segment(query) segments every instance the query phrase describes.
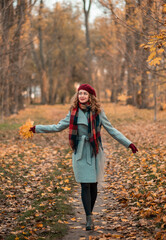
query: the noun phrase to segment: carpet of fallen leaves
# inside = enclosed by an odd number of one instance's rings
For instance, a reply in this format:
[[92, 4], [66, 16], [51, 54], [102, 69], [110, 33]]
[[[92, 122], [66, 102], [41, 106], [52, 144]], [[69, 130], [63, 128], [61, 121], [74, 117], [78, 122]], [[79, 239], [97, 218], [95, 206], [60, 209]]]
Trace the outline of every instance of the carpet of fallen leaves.
[[[41, 123], [45, 124], [49, 121], [56, 122], [66, 114], [61, 114], [60, 107], [54, 112], [55, 116], [53, 116], [51, 110], [48, 117], [43, 116], [48, 113], [46, 107], [38, 108], [27, 109], [16, 116], [6, 119], [7, 123], [1, 124], [0, 135], [1, 140], [0, 147], [0, 239], [54, 239], [65, 234], [67, 230], [67, 221], [66, 214], [72, 214], [72, 209], [68, 202], [68, 198], [74, 185], [72, 168], [71, 163], [71, 151], [68, 145], [64, 145], [67, 140], [65, 134], [58, 139], [59, 135], [55, 136], [54, 134], [35, 134], [33, 139], [23, 140], [19, 135], [19, 125], [23, 125], [28, 118], [28, 116], [34, 119], [36, 123]], [[12, 123], [16, 126], [15, 129], [12, 129]], [[58, 111], [59, 115], [57, 120], [57, 111]], [[43, 115], [43, 109], [45, 113]]]
[[[65, 116], [68, 110], [69, 106], [57, 106], [31, 106], [25, 110], [21, 111], [17, 116], [12, 116], [0, 124], [0, 226], [0, 239], [56, 239], [65, 234], [67, 230], [67, 215], [72, 214], [72, 210], [69, 204], [74, 184], [73, 174], [71, 164], [71, 153], [68, 143], [68, 130], [54, 134], [35, 134], [33, 138], [28, 140], [22, 140], [18, 133], [18, 129], [29, 118], [37, 124], [51, 124], [56, 123]], [[107, 159], [105, 175], [106, 185], [105, 190], [105, 199], [106, 203], [103, 210], [103, 220], [106, 224], [106, 232], [99, 231], [98, 236], [89, 236], [89, 240], [106, 239], [166, 239], [166, 129], [166, 112], [160, 112], [158, 116], [158, 122], [153, 123], [153, 110], [138, 110], [130, 106], [125, 106], [108, 104], [104, 104], [103, 106], [108, 117], [113, 125], [132, 141], [137, 147], [139, 151], [136, 155], [132, 154], [130, 150], [126, 149], [109, 136], [104, 129], [102, 132], [104, 146]]]
[[[127, 149], [126, 149], [110, 138], [108, 134], [104, 134], [105, 150], [107, 157], [107, 162], [105, 179], [107, 183], [107, 187], [105, 189], [105, 199], [109, 200], [105, 207], [105, 214], [104, 219], [107, 223], [108, 233], [99, 235], [98, 237], [89, 236], [89, 239], [142, 239], [152, 240], [155, 239], [166, 239], [166, 115], [161, 115], [160, 120], [156, 123], [153, 122], [153, 117], [152, 112], [144, 110], [145, 111], [137, 110], [132, 116], [126, 109], [126, 113], [118, 114], [119, 107], [114, 112], [116, 116], [122, 115], [123, 118], [117, 119], [113, 117], [114, 125], [126, 136], [135, 143], [139, 150], [137, 154], [133, 154]], [[107, 109], [108, 117], [110, 113], [110, 121], [111, 119], [111, 113]], [[108, 194], [113, 192], [113, 197]], [[117, 233], [110, 233], [115, 231]]]

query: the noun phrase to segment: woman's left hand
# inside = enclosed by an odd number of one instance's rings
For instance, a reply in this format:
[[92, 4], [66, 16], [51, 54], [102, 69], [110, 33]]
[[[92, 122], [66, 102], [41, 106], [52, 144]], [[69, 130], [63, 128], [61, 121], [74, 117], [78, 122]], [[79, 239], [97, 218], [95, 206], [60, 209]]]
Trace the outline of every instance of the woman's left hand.
[[31, 132], [36, 133], [35, 128], [37, 126], [34, 126], [30, 128], [29, 131], [33, 131]]
[[132, 142], [129, 146], [129, 148], [131, 148], [133, 153], [136, 153], [138, 150], [136, 147]]

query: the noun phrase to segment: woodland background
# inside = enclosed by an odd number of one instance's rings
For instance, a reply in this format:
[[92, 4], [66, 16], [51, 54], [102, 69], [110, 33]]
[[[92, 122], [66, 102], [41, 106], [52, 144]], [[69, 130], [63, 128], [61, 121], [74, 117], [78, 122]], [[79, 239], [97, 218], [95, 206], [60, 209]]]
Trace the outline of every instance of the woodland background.
[[[81, 5], [76, 5], [75, 1], [58, 1], [52, 9], [46, 7], [47, 0], [0, 0], [0, 7], [0, 239], [11, 240], [18, 240], [59, 239], [72, 229], [75, 238], [92, 240], [103, 239], [123, 239], [166, 240], [166, 234], [166, 129], [166, 66], [165, 54], [166, 42], [166, 0], [80, 0]], [[86, 234], [83, 216], [79, 211], [79, 219], [74, 213], [73, 203], [77, 204], [78, 209], [82, 209], [81, 200], [75, 201], [74, 196], [78, 186], [75, 182], [72, 170], [71, 156], [72, 152], [68, 144], [68, 130], [54, 134], [35, 134], [32, 139], [24, 140], [19, 136], [19, 127], [30, 117], [37, 124], [54, 124], [65, 117], [70, 106], [69, 101], [79, 83], [91, 83], [95, 89], [110, 122], [136, 145], [139, 151], [135, 154], [118, 143], [103, 130], [102, 135], [103, 144], [107, 160], [105, 167], [105, 179], [106, 185], [103, 191], [103, 200], [98, 212], [94, 213], [95, 223], [95, 232]], [[89, 20], [93, 4], [97, 4], [103, 11], [103, 15], [95, 19], [91, 24]], [[69, 235], [69, 239], [74, 239]]]
[[[0, 3], [0, 106], [1, 120], [6, 116], [16, 113], [30, 103], [54, 104], [57, 103], [68, 103], [75, 91], [75, 87], [80, 83], [91, 83], [96, 89], [99, 97], [101, 101], [114, 102], [122, 101], [124, 103], [130, 104], [140, 108], [150, 108], [154, 107], [156, 116], [157, 109], [164, 110], [166, 101], [166, 77], [165, 73], [166, 69], [165, 53], [166, 41], [166, 0], [98, 0], [94, 1], [80, 0], [82, 3], [82, 9], [73, 2], [56, 2], [53, 9], [47, 8], [44, 0], [2, 0]], [[93, 23], [89, 24], [89, 19], [92, 4], [98, 4], [106, 14], [96, 18]]]

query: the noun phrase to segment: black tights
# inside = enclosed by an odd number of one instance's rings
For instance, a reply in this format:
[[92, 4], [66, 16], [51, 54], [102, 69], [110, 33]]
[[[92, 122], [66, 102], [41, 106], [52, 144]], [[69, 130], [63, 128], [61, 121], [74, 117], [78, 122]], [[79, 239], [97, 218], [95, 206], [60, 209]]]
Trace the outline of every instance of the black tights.
[[82, 200], [86, 215], [90, 215], [92, 212], [97, 196], [97, 183], [81, 183], [81, 196]]

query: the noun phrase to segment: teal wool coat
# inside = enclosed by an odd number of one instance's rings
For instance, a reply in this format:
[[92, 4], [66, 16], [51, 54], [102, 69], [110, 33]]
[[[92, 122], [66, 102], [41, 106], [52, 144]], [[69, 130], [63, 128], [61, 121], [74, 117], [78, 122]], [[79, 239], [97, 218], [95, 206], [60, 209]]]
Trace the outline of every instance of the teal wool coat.
[[[100, 145], [99, 152], [96, 157], [92, 152], [92, 147], [89, 141], [88, 134], [88, 122], [87, 113], [79, 109], [78, 114], [78, 118], [77, 122], [78, 126], [78, 147], [76, 153], [73, 152], [72, 157], [72, 162], [75, 178], [77, 182], [86, 183], [91, 183], [100, 181], [102, 179], [101, 172], [103, 176], [104, 171], [103, 170], [104, 164], [102, 164], [103, 158], [103, 151]], [[123, 134], [113, 127], [107, 118], [103, 110], [102, 110], [99, 116], [100, 122], [100, 127], [103, 126], [109, 134], [121, 144], [128, 148], [131, 143], [131, 141], [126, 138]], [[60, 121], [57, 125], [53, 124], [54, 125], [36, 125], [36, 133], [44, 133], [59, 132], [69, 127], [70, 119], [70, 111], [65, 118]]]

